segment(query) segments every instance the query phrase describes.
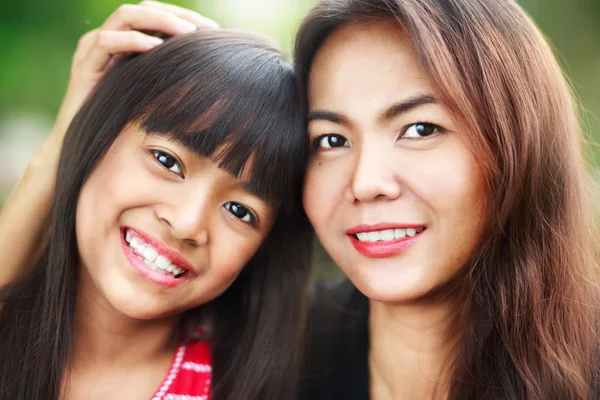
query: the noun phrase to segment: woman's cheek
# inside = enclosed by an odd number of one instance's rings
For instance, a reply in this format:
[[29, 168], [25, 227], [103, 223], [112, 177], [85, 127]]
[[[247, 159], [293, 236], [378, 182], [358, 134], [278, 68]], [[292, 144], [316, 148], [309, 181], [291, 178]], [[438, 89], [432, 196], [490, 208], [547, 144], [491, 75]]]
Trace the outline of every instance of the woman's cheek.
[[330, 209], [338, 202], [336, 199], [336, 192], [339, 190], [338, 183], [332, 176], [332, 170], [331, 166], [316, 160], [311, 162], [307, 172], [304, 189], [303, 204], [308, 217], [314, 227], [317, 231], [321, 230], [321, 225], [324, 219], [326, 219], [330, 213]]

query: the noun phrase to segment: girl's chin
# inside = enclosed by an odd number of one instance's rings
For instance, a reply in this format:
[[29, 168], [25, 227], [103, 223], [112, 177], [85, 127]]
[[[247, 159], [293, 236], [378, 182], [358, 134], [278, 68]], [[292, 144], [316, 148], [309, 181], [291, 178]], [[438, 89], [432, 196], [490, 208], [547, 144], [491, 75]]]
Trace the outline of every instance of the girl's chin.
[[127, 307], [115, 308], [124, 316], [133, 320], [149, 321], [153, 321], [170, 317], [179, 313], [175, 310], [166, 310], [154, 308], [144, 307], [143, 306], [135, 307], [135, 305], [131, 305]]

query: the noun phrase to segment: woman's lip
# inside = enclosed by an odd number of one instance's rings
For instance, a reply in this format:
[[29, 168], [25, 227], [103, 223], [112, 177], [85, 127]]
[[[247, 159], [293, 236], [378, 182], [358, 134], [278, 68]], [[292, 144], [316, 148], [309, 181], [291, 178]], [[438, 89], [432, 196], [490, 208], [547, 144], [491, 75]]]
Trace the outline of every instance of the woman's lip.
[[394, 223], [393, 223], [379, 223], [370, 225], [368, 224], [363, 224], [355, 226], [347, 230], [346, 233], [350, 235], [354, 235], [358, 233], [378, 231], [386, 230], [391, 229], [408, 229], [412, 228], [414, 229], [421, 228], [425, 228], [425, 225], [421, 224]]
[[127, 244], [123, 235], [121, 235], [121, 243], [125, 256], [134, 269], [149, 280], [163, 287], [172, 288], [177, 286], [183, 283], [192, 277], [190, 272], [179, 278], [171, 277], [151, 269], [136, 255], [132, 251], [131, 247]]
[[185, 269], [190, 273], [195, 274], [195, 270], [191, 263], [189, 262], [182, 256], [174, 250], [171, 249], [165, 245], [157, 239], [147, 233], [128, 226], [123, 227], [123, 231], [131, 230], [142, 239], [156, 249], [159, 254], [164, 256], [168, 258], [179, 266]]
[[[416, 242], [426, 230], [425, 230], [412, 237], [407, 237], [389, 241], [362, 242], [353, 234], [349, 234], [348, 236], [351, 242], [357, 251], [363, 255], [370, 258], [385, 258], [397, 255]], [[364, 232], [363, 230], [358, 232]]]

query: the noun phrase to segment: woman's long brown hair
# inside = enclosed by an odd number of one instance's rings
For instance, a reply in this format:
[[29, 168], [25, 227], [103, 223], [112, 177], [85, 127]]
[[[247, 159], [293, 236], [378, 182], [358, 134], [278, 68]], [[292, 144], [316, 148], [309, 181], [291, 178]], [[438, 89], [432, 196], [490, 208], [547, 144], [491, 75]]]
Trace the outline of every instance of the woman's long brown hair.
[[513, 0], [328, 0], [317, 5], [303, 23], [296, 42], [296, 60], [301, 89], [305, 92], [312, 60], [324, 40], [335, 30], [346, 24], [396, 20], [408, 33], [424, 70], [437, 89], [437, 93], [467, 128], [469, 141], [483, 171], [487, 182], [485, 228], [478, 247], [466, 269], [464, 301], [466, 322], [456, 357], [449, 367], [452, 375], [449, 399], [523, 399], [556, 400], [597, 398], [598, 353], [598, 297], [597, 258], [595, 253], [596, 231], [586, 186], [586, 176], [581, 147], [581, 135], [572, 95], [559, 66], [543, 36], [521, 8]]

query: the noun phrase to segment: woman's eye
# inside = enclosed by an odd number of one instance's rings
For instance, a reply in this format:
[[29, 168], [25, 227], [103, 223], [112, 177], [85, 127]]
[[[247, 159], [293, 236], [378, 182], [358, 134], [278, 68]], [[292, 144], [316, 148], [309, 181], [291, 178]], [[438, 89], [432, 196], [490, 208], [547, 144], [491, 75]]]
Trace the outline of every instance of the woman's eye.
[[314, 141], [314, 148], [316, 149], [320, 148], [325, 149], [330, 149], [344, 147], [348, 147], [349, 145], [348, 140], [341, 135], [333, 134], [327, 134], [319, 137]]
[[436, 125], [428, 123], [417, 123], [409, 126], [405, 129], [402, 135], [402, 138], [407, 138], [411, 139], [416, 138], [421, 138], [429, 136], [442, 130]]
[[178, 161], [174, 157], [167, 153], [159, 150], [153, 150], [152, 153], [157, 160], [162, 166], [175, 173], [181, 176], [181, 167]]
[[235, 217], [239, 219], [244, 222], [251, 223], [255, 226], [255, 219], [251, 212], [244, 206], [238, 203], [233, 202], [229, 202], [224, 204], [225, 209], [226, 209]]

